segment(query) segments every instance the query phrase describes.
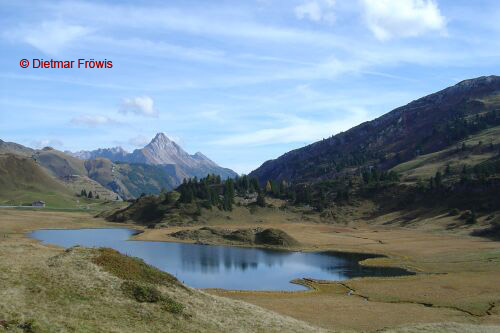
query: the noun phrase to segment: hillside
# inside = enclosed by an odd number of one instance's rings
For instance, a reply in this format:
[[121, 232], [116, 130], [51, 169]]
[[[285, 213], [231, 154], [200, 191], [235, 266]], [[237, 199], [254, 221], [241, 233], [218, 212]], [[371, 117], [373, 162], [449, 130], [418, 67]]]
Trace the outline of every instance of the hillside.
[[0, 154], [4, 154], [8, 153], [20, 155], [29, 157], [33, 154], [34, 150], [16, 143], [10, 142], [6, 142], [0, 139]]
[[36, 200], [43, 200], [51, 207], [76, 207], [76, 198], [72, 192], [61, 182], [55, 179], [50, 175], [34, 161], [30, 158], [12, 154], [0, 154], [0, 205], [29, 205]]
[[425, 217], [447, 216], [437, 228], [470, 232], [476, 227], [497, 229], [495, 215], [500, 209], [500, 100], [500, 77], [484, 77], [472, 80], [468, 80], [397, 109], [373, 121], [365, 123], [331, 138], [288, 153], [275, 160], [267, 162], [249, 175], [222, 182], [210, 177], [190, 180], [177, 188], [177, 195], [165, 194], [140, 198], [129, 207], [108, 217], [113, 221], [133, 221], [153, 227], [180, 225], [205, 224], [224, 216], [230, 220], [247, 220], [253, 223], [262, 220], [268, 209], [274, 210], [274, 219], [306, 220], [327, 223], [348, 223], [356, 221], [375, 221], [383, 216], [390, 216], [391, 224], [404, 226], [417, 224]]
[[124, 198], [134, 198], [139, 196], [143, 193], [152, 194], [158, 194], [163, 189], [171, 190], [178, 185], [176, 180], [171, 175], [171, 171], [161, 166], [133, 163], [114, 163], [107, 159], [99, 158], [98, 159], [85, 161], [85, 166], [90, 178], [95, 180], [107, 188], [118, 194]]
[[493, 126], [500, 125], [500, 76], [489, 76], [464, 81], [438, 92], [419, 99], [396, 109], [374, 120], [363, 123], [347, 131], [310, 145], [287, 153], [274, 160], [268, 161], [249, 175], [258, 178], [262, 183], [268, 180], [285, 180], [291, 182], [313, 182], [359, 171], [365, 168], [375, 167], [381, 170], [389, 170], [397, 165], [434, 152], [440, 151], [453, 145], [471, 135]]

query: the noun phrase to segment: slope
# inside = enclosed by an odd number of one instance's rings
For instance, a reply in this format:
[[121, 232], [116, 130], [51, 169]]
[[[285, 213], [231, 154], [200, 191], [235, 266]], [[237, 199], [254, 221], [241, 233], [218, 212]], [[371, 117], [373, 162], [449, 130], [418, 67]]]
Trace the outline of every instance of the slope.
[[0, 201], [2, 205], [29, 205], [36, 200], [42, 200], [46, 202], [47, 206], [56, 208], [63, 207], [77, 207], [77, 199], [70, 190], [59, 181], [55, 179], [50, 175], [32, 159], [27, 157], [11, 154], [0, 154]]
[[90, 178], [95, 180], [107, 188], [112, 190], [123, 198], [127, 199], [137, 197], [143, 193], [152, 194], [158, 194], [164, 189], [171, 190], [178, 184], [168, 169], [161, 166], [133, 163], [114, 163], [107, 159], [99, 158], [98, 159], [85, 161], [85, 166]]
[[372, 121], [366, 122], [344, 132], [302, 148], [289, 152], [274, 160], [268, 161], [249, 175], [257, 177], [262, 183], [268, 180], [305, 181], [315, 181], [360, 170], [361, 168], [376, 167], [382, 170], [387, 170], [401, 163], [409, 161], [418, 156], [442, 150], [455, 144], [469, 135], [474, 134], [491, 126], [500, 125], [500, 76], [489, 76], [464, 81], [441, 91], [419, 99], [392, 111]]

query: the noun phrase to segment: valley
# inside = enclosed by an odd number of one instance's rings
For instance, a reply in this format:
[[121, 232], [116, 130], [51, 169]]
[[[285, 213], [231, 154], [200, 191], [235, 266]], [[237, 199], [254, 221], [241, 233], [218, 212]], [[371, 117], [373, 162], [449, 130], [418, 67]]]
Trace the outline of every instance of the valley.
[[[160, 132], [145, 148], [129, 153], [117, 148], [69, 153], [47, 147], [38, 151], [13, 143], [0, 141], [0, 205], [19, 206], [43, 199], [46, 207], [0, 209], [0, 300], [0, 330], [43, 332], [63, 330], [108, 331], [177, 331], [404, 332], [497, 332], [500, 326], [500, 233], [500, 77], [488, 76], [464, 81], [436, 93], [421, 98], [349, 130], [267, 161], [248, 175], [238, 175], [217, 165], [200, 153], [190, 155]], [[188, 270], [201, 261], [215, 270], [229, 269], [229, 253], [245, 253], [239, 282], [261, 272], [254, 284], [271, 272], [280, 276], [279, 263], [258, 271], [260, 262], [251, 262], [251, 253], [276, 253], [272, 251], [311, 258], [326, 252], [359, 253], [370, 257], [359, 263], [376, 271], [378, 267], [407, 270], [412, 275], [364, 276], [329, 280], [328, 264], [317, 271], [320, 278], [309, 277], [297, 262], [280, 264], [302, 291], [259, 288], [240, 290], [215, 284], [198, 289], [176, 278], [175, 266]], [[63, 248], [30, 239], [29, 232], [42, 229], [84, 229], [90, 248], [65, 245], [70, 236], [60, 237]], [[126, 245], [143, 243], [150, 249], [183, 253], [187, 259], [168, 265], [168, 256], [158, 252], [148, 257], [145, 249], [136, 250], [147, 262], [129, 256]], [[114, 239], [103, 230], [92, 232], [93, 228], [140, 230], [130, 240]], [[121, 251], [91, 247], [100, 235]], [[226, 261], [214, 257], [215, 249], [226, 249]], [[161, 267], [153, 268], [153, 256]]]

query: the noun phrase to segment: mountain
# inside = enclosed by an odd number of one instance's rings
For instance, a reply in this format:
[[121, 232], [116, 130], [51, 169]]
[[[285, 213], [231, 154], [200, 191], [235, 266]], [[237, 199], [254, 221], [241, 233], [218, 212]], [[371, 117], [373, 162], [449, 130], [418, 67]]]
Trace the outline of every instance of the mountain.
[[112, 161], [125, 161], [126, 157], [129, 153], [120, 147], [115, 147], [111, 148], [99, 149], [92, 151], [81, 151], [73, 153], [69, 151], [65, 151], [66, 154], [76, 157], [83, 160], [90, 160], [98, 158], [106, 158]]
[[[6, 172], [0, 173], [0, 184], [11, 184], [3, 187], [5, 198], [0, 195], [0, 199], [12, 200], [23, 197], [21, 193], [29, 194], [28, 188], [33, 188], [33, 199], [40, 198], [45, 199], [45, 195], [40, 197], [39, 189], [48, 188], [49, 192], [59, 193], [53, 198], [61, 198], [61, 204], [69, 202], [66, 197], [63, 201], [60, 189], [64, 189], [64, 195], [72, 194], [71, 200], [77, 202], [75, 195], [84, 190], [98, 194], [101, 199], [113, 200], [117, 198], [128, 199], [139, 197], [142, 193], [151, 194], [159, 194], [163, 189], [170, 190], [181, 184], [183, 172], [174, 165], [151, 165], [136, 163], [112, 162], [106, 158], [99, 158], [84, 160], [64, 152], [48, 147], [38, 150], [32, 149], [16, 143], [0, 141], [0, 155], [6, 162], [9, 155], [11, 159], [23, 157], [22, 162], [15, 162], [27, 169], [26, 163], [34, 163], [31, 173], [37, 175], [34, 180], [30, 182], [22, 180], [12, 182], [9, 178], [16, 179], [12, 174]], [[119, 154], [124, 151], [120, 148], [102, 149], [95, 152]], [[51, 179], [51, 185], [46, 187], [47, 178]], [[53, 199], [50, 206], [54, 206], [55, 201]], [[50, 190], [57, 187], [59, 190]]]
[[152, 194], [158, 194], [163, 189], [171, 190], [179, 184], [175, 177], [175, 171], [171, 168], [159, 165], [149, 165], [137, 163], [112, 162], [106, 158], [98, 158], [87, 160], [83, 160], [54, 149], [49, 147], [40, 150], [36, 150], [33, 154], [33, 158], [54, 177], [61, 180], [75, 190], [75, 193], [79, 193], [84, 188], [87, 192], [90, 190], [100, 194], [100, 197], [114, 200], [118, 194], [122, 199], [129, 199], [137, 197], [143, 193]]
[[189, 154], [185, 151], [176, 143], [168, 138], [164, 133], [158, 133], [149, 144], [143, 148], [134, 150], [132, 153], [128, 153], [119, 147], [107, 149], [100, 149], [92, 151], [82, 151], [72, 154], [72, 155], [85, 160], [101, 158], [106, 158], [114, 162], [123, 162], [131, 164], [143, 164], [161, 166], [167, 170], [177, 184], [181, 183], [183, 179], [193, 177], [204, 177], [209, 174], [213, 174], [220, 175], [223, 179], [235, 177], [238, 175], [230, 169], [221, 167], [200, 152], [193, 155]]
[[453, 86], [411, 102], [371, 121], [365, 122], [351, 129], [305, 147], [291, 151], [273, 160], [267, 161], [249, 175], [258, 178], [261, 183], [270, 180], [284, 180], [294, 182], [312, 182], [352, 173], [358, 173], [367, 168], [376, 168], [380, 170], [388, 170], [399, 164], [451, 147], [470, 135], [500, 124], [500, 76], [488, 76], [463, 81]]

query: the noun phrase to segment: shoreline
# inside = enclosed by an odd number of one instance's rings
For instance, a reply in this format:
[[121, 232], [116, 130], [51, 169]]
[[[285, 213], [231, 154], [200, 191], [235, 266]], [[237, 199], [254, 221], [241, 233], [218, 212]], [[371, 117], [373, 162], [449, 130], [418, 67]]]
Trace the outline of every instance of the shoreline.
[[[387, 257], [367, 259], [359, 264], [366, 266], [387, 266], [409, 268], [418, 274], [410, 276], [396, 277], [355, 278], [339, 282], [299, 281], [310, 285], [311, 289], [299, 291], [280, 292], [272, 291], [242, 291], [199, 289], [205, 293], [253, 304], [265, 309], [322, 327], [364, 331], [416, 323], [442, 323], [452, 321], [467, 324], [500, 325], [500, 289], [497, 284], [500, 267], [500, 243], [479, 238], [421, 230], [371, 225], [356, 225], [356, 227], [301, 223], [258, 224], [282, 229], [302, 243], [301, 252], [323, 252], [334, 249], [344, 252], [380, 254]], [[23, 264], [35, 253], [45, 256], [53, 256], [63, 252], [62, 247], [42, 244], [29, 236], [29, 232], [39, 229], [72, 230], [77, 229], [144, 229], [135, 225], [110, 223], [101, 218], [95, 218], [88, 213], [46, 212], [4, 210], [5, 214], [0, 215], [0, 235], [5, 234], [7, 238], [0, 237], [0, 248], [7, 252], [14, 246], [31, 255], [19, 259]], [[173, 241], [160, 237], [166, 230], [148, 229], [135, 237], [147, 241]], [[251, 224], [231, 225], [231, 227], [251, 227]]]

